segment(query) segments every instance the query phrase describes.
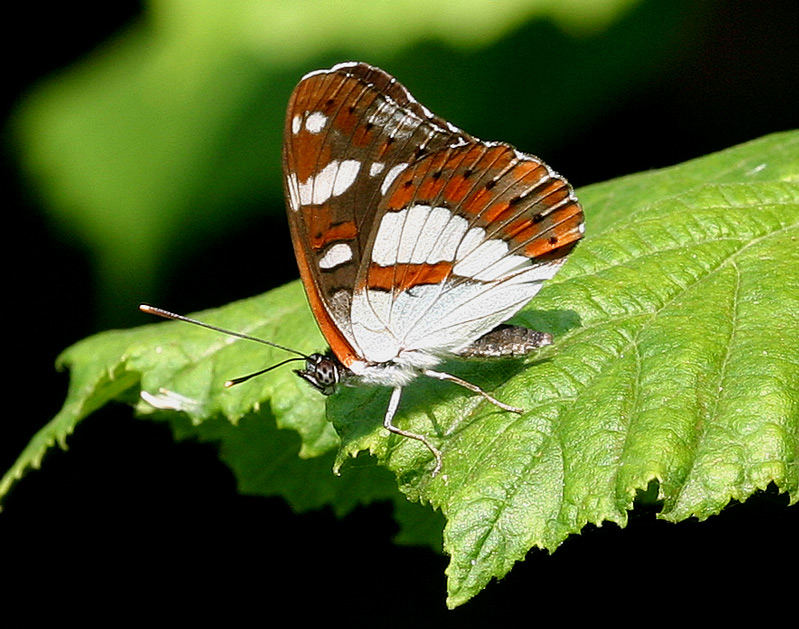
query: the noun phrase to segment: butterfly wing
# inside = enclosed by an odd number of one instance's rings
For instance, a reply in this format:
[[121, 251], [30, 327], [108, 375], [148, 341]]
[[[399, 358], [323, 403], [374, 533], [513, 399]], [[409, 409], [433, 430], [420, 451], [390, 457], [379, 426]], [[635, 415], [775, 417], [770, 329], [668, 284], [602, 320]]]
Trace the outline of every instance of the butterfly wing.
[[403, 86], [382, 70], [362, 63], [348, 63], [306, 75], [296, 87], [289, 101], [284, 132], [283, 159], [284, 183], [290, 229], [301, 276], [310, 304], [321, 329], [337, 358], [346, 366], [363, 354], [350, 323], [353, 291], [365, 254], [372, 245], [377, 208], [399, 173], [415, 162], [448, 146], [469, 143], [472, 138], [429, 112], [413, 98]]
[[471, 140], [466, 143], [442, 148], [409, 165], [395, 178], [381, 199], [355, 284], [352, 306], [353, 335], [367, 361], [382, 362], [402, 357], [423, 367], [425, 356], [458, 353], [523, 307], [561, 266], [584, 232], [583, 211], [568, 183], [536, 157], [519, 152], [509, 145]]

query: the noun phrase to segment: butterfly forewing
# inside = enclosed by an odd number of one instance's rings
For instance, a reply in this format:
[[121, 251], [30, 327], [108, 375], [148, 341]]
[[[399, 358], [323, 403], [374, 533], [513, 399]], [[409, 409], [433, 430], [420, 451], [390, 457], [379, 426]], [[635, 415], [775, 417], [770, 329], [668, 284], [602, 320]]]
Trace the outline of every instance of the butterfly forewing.
[[403, 86], [382, 70], [360, 63], [352, 63], [309, 74], [300, 81], [289, 101], [284, 134], [283, 165], [289, 220], [296, 255], [308, 297], [321, 328], [337, 357], [347, 366], [362, 353], [351, 326], [351, 300], [359, 269], [370, 256], [368, 252], [378, 214], [377, 209], [394, 179], [408, 166], [445, 147], [474, 141], [471, 137], [432, 114], [414, 100]]

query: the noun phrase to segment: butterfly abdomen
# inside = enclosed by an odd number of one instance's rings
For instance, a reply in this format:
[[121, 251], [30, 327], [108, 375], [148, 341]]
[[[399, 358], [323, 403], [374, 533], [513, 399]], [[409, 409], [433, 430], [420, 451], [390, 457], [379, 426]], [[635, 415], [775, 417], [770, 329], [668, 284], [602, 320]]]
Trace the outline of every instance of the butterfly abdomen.
[[472, 358], [496, 358], [501, 357], [524, 356], [539, 348], [552, 343], [552, 337], [549, 333], [532, 330], [521, 326], [502, 324], [485, 334], [469, 345], [456, 353], [459, 357]]

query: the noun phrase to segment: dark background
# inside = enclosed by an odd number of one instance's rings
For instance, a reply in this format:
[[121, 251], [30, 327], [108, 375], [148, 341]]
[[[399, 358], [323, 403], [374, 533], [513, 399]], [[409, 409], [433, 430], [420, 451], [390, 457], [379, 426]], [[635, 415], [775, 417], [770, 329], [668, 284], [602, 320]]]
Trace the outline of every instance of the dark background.
[[[83, 616], [98, 614], [224, 614], [232, 624], [252, 613], [263, 624], [286, 613], [293, 622], [328, 615], [353, 625], [402, 626], [478, 626], [522, 617], [535, 624], [552, 612], [574, 621], [626, 622], [665, 615], [678, 621], [690, 606], [693, 620], [756, 604], [764, 614], [796, 599], [796, 578], [780, 576], [799, 561], [799, 509], [774, 491], [765, 492], [702, 523], [691, 521], [675, 525], [657, 521], [651, 508], [636, 509], [627, 528], [593, 527], [567, 541], [553, 556], [535, 550], [504, 579], [455, 612], [444, 609], [446, 558], [424, 549], [395, 546], [390, 540], [396, 529], [388, 504], [363, 507], [340, 521], [327, 510], [295, 516], [282, 500], [238, 496], [232, 474], [209, 445], [174, 442], [166, 426], [135, 420], [125, 406], [102, 409], [83, 422], [69, 441], [69, 451], [53, 450], [46, 458], [43, 470], [29, 473], [7, 498], [0, 519], [3, 575], [14, 583], [7, 603], [37, 601], [26, 613], [33, 619], [48, 611]], [[697, 14], [686, 16], [692, 42], [645, 87], [604, 108], [593, 125], [545, 154], [576, 186], [689, 159], [773, 132], [795, 127], [799, 119], [799, 21], [795, 2], [694, 3]], [[60, 409], [68, 378], [52, 369], [55, 356], [70, 343], [98, 331], [90, 261], [80, 246], [52, 227], [21, 180], [12, 150], [4, 143], [2, 170], [5, 212], [6, 325], [10, 363], [0, 454], [0, 465], [7, 470], [34, 432]], [[35, 7], [4, 26], [9, 58], [1, 113], [6, 118], [27, 88], [80, 59], [144, 10], [137, 2], [85, 6], [55, 4], [45, 12]], [[264, 266], [264, 233], [287, 233], [283, 216], [264, 216], [195, 253], [173, 260], [161, 303], [186, 311], [248, 296], [296, 277], [288, 237], [269, 246], [277, 269], [254, 291], [249, 270]]]

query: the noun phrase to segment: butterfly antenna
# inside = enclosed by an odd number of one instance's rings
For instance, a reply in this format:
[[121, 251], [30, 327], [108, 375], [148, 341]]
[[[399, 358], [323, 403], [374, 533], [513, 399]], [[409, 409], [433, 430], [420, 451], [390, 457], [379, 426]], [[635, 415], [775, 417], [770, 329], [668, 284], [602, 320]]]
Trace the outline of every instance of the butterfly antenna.
[[256, 372], [244, 376], [231, 379], [225, 382], [224, 387], [229, 388], [235, 385], [245, 382], [254, 377], [261, 375], [290, 362], [305, 360], [304, 358], [290, 358], [276, 364]]
[[[181, 315], [159, 308], [145, 304], [140, 304], [139, 309], [146, 313], [155, 315], [167, 319], [177, 320], [196, 325], [218, 332], [243, 339], [253, 341], [277, 348], [300, 356], [306, 360], [308, 356], [296, 350], [262, 339], [222, 328], [206, 323]], [[229, 381], [231, 385], [226, 384], [226, 386], [231, 386], [273, 368], [271, 367], [258, 373]], [[285, 361], [279, 364], [283, 364], [290, 361]], [[289, 359], [292, 360], [300, 360], [298, 359]]]

